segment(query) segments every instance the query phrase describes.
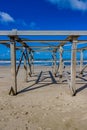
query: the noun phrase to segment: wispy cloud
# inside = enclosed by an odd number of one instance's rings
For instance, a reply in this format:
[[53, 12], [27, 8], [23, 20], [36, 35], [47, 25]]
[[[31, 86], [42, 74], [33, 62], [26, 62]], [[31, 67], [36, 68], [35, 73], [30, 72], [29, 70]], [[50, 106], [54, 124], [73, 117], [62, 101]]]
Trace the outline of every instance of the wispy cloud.
[[87, 11], [87, 0], [45, 0], [55, 5], [58, 5], [56, 6], [60, 9], [69, 9], [76, 10]]
[[37, 26], [36, 22], [32, 21], [28, 23], [24, 22], [26, 21], [22, 19], [21, 18], [17, 19], [13, 17], [9, 14], [8, 13], [3, 11], [4, 12], [0, 11], [0, 23], [7, 26], [10, 25], [12, 25], [10, 26], [16, 28], [20, 28], [24, 29], [22, 28], [35, 29], [39, 29]]
[[3, 12], [0, 11], [0, 22], [5, 23], [11, 22], [15, 22], [14, 18], [12, 17], [7, 13]]
[[27, 26], [27, 24], [24, 20], [20, 19], [14, 19], [11, 15], [6, 12], [4, 12], [0, 11], [0, 23], [3, 24], [8, 25], [9, 23], [13, 23], [15, 25], [20, 26], [18, 25], [25, 27], [23, 26]]

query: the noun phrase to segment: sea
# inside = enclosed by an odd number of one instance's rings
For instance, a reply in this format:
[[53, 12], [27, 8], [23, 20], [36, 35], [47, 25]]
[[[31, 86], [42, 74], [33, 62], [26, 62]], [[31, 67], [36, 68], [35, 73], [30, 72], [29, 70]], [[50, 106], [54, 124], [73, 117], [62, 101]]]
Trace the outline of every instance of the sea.
[[[38, 60], [40, 61], [36, 60], [33, 62], [34, 66], [52, 66], [54, 62], [51, 60]], [[0, 60], [0, 66], [11, 66], [11, 61], [9, 60]], [[64, 61], [63, 63], [66, 67], [67, 66], [71, 65], [71, 60], [66, 60], [68, 61]], [[83, 60], [83, 65], [86, 65], [87, 64], [87, 60], [85, 60], [84, 62]], [[78, 65], [80, 65], [80, 60], [79, 60], [75, 63]], [[20, 64], [19, 63], [19, 61], [16, 61], [16, 65]], [[23, 66], [24, 62], [22, 60], [21, 66]], [[59, 63], [59, 61], [57, 61], [56, 64], [57, 66]]]

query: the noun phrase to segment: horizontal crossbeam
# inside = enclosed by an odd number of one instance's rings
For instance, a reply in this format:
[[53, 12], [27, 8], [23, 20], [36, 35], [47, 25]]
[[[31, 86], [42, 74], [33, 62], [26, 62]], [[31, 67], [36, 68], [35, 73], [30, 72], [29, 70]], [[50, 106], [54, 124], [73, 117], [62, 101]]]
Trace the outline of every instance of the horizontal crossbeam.
[[67, 36], [68, 34], [68, 36], [73, 35], [75, 36], [80, 35], [78, 36], [82, 35], [87, 36], [87, 31], [46, 31], [48, 30], [41, 31], [43, 30], [39, 31], [34, 31], [28, 30], [30, 31], [25, 31], [21, 30], [23, 31], [13, 29], [12, 31], [0, 31], [0, 35], [6, 35], [4, 36], [8, 35], [6, 36], [11, 35], [25, 35], [29, 36], [27, 35], [31, 36], [29, 35], [38, 36], [38, 35], [45, 36], [52, 36], [63, 35]]

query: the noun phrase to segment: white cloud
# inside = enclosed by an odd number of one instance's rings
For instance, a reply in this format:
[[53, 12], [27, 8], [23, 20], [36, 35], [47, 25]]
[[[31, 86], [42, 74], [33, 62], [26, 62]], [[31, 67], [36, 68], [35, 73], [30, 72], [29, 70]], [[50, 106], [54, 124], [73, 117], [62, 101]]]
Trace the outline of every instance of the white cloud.
[[35, 22], [30, 22], [28, 25], [25, 21], [25, 20], [18, 18], [20, 19], [14, 19], [14, 17], [13, 17], [9, 14], [8, 13], [3, 11], [4, 12], [0, 11], [0, 23], [6, 25], [10, 25], [8, 24], [12, 23], [12, 26], [18, 28], [24, 28], [24, 27], [32, 29], [38, 29], [37, 26]]
[[27, 24], [24, 20], [20, 19], [15, 19], [9, 14], [5, 12], [0, 11], [0, 23], [5, 24], [9, 25], [8, 24], [8, 23], [12, 23], [17, 26], [23, 26], [23, 27], [27, 26]]
[[0, 11], [0, 22], [5, 23], [11, 22], [15, 22], [14, 18], [12, 17], [7, 13], [3, 12]]
[[53, 4], [59, 6], [57, 7], [63, 9], [66, 8], [66, 9], [79, 10], [86, 11], [87, 9], [87, 0], [45, 0], [52, 3]]

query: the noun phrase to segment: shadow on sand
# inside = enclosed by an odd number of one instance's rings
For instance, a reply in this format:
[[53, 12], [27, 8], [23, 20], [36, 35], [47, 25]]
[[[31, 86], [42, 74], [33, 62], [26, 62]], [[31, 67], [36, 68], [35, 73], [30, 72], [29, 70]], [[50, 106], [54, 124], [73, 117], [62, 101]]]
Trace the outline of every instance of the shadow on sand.
[[81, 87], [76, 90], [76, 94], [84, 90], [85, 89], [87, 89], [87, 84]]
[[[38, 76], [38, 77], [35, 82], [35, 83], [30, 86], [27, 87], [17, 92], [19, 93], [16, 94], [24, 93], [29, 91], [34, 90], [45, 87], [49, 87], [48, 86], [53, 84], [57, 84], [57, 82], [51, 72], [51, 71], [46, 72], [48, 73], [50, 77], [46, 77], [41, 80], [40, 80], [42, 76], [42, 74], [44, 74], [42, 71], [41, 71], [39, 75]], [[50, 78], [52, 82], [48, 83], [44, 82], [41, 86], [40, 82], [41, 82], [46, 79], [47, 79]], [[47, 74], [45, 74], [45, 75], [46, 75]], [[37, 85], [39, 86], [36, 86]]]

